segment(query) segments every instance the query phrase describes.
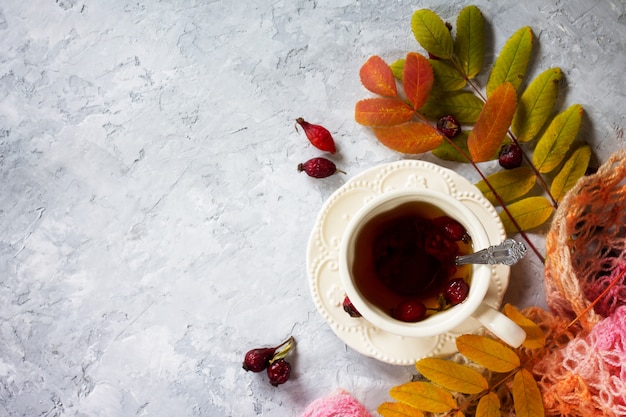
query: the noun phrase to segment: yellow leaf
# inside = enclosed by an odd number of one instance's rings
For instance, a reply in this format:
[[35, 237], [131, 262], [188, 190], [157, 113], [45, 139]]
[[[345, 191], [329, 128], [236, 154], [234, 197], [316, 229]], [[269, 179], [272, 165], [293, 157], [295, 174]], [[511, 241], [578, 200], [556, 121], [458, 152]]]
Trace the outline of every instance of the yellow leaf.
[[[522, 166], [514, 169], [499, 171], [487, 177], [487, 181], [490, 183], [502, 200], [506, 203], [513, 201], [525, 195], [532, 189], [536, 182], [536, 176], [530, 167], [526, 166]], [[484, 180], [481, 180], [476, 186], [494, 206], [500, 205], [495, 196]]]
[[526, 89], [520, 98], [511, 127], [519, 142], [527, 142], [534, 139], [545, 123], [550, 115], [556, 101], [558, 90], [558, 84], [562, 74], [560, 68], [550, 68], [537, 76]]
[[554, 179], [550, 190], [553, 197], [559, 202], [560, 202], [565, 195], [585, 173], [588, 167], [591, 154], [591, 150], [588, 145], [584, 145], [576, 150], [566, 162], [561, 170]]
[[427, 412], [440, 413], [447, 412], [457, 407], [456, 402], [451, 393], [431, 383], [422, 381], [416, 381], [407, 383], [394, 387], [390, 390], [391, 397], [403, 403]]
[[435, 358], [427, 358], [419, 360], [416, 364], [416, 368], [422, 375], [438, 385], [449, 390], [466, 394], [477, 394], [489, 388], [488, 381], [479, 372], [460, 364], [447, 360]]
[[558, 166], [564, 159], [579, 130], [582, 118], [583, 110], [582, 105], [576, 104], [571, 106], [554, 118], [544, 133], [538, 141], [533, 154], [533, 163], [541, 174], [550, 172]]
[[495, 89], [484, 105], [479, 117], [468, 137], [468, 148], [474, 162], [483, 162], [494, 158], [509, 129], [516, 108], [517, 98], [515, 90], [512, 84], [505, 82]]
[[521, 28], [517, 31], [507, 40], [502, 49], [494, 64], [487, 83], [486, 90], [488, 97], [502, 82], [510, 82], [517, 90], [525, 76], [532, 49], [533, 37], [531, 28], [526, 26]]
[[523, 346], [529, 349], [536, 349], [541, 348], [545, 345], [546, 339], [545, 334], [539, 326], [520, 312], [512, 304], [506, 304], [503, 309], [504, 314], [520, 326], [527, 333], [527, 337], [523, 343]]
[[377, 411], [381, 416], [386, 417], [423, 417], [424, 413], [420, 410], [409, 405], [401, 403], [393, 402], [385, 402], [378, 407]]
[[443, 59], [451, 59], [453, 54], [453, 40], [449, 30], [441, 18], [431, 10], [425, 9], [415, 11], [411, 21], [411, 25], [415, 38], [422, 47], [431, 54]]
[[475, 417], [501, 417], [500, 406], [501, 406], [500, 401], [497, 395], [493, 392], [489, 392], [489, 393], [481, 398], [478, 403], [475, 415]]
[[468, 79], [474, 78], [482, 68], [485, 48], [485, 40], [484, 19], [478, 7], [471, 5], [462, 9], [457, 19], [455, 43], [455, 54], [462, 71]]
[[[553, 213], [554, 208], [549, 200], [542, 196], [533, 196], [517, 201], [507, 206], [509, 212], [518, 224], [522, 231], [526, 231], [532, 229], [541, 225], [547, 221]], [[518, 232], [517, 228], [506, 213], [502, 210], [500, 217], [507, 233], [512, 234]]]
[[516, 414], [516, 417], [544, 417], [544, 410], [541, 393], [531, 373], [525, 369], [522, 369], [514, 376], [512, 388], [513, 401]]
[[514, 351], [495, 340], [483, 336], [473, 335], [462, 335], [456, 338], [457, 350], [466, 357], [484, 367], [495, 372], [508, 372], [520, 366], [520, 360], [518, 356]]

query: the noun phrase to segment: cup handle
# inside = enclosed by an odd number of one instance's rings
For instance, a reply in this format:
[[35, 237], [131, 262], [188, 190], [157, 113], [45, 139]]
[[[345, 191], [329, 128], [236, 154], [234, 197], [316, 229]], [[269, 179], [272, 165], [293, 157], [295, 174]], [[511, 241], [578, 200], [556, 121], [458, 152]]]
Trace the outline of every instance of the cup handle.
[[526, 338], [526, 333], [521, 327], [506, 316], [497, 310], [488, 305], [483, 303], [477, 309], [471, 316], [480, 322], [480, 323], [492, 333], [509, 345], [515, 348], [519, 347], [524, 341]]

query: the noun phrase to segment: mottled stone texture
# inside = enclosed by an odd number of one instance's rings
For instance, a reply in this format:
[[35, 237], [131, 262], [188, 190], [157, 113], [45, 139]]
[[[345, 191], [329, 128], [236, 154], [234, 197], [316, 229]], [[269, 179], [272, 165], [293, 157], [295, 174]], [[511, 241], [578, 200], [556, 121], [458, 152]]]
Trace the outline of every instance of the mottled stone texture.
[[[347, 177], [314, 180], [296, 172], [297, 163], [320, 154], [293, 128], [296, 117], [323, 124], [335, 135], [339, 151], [334, 159], [349, 175], [403, 157], [379, 145], [368, 130], [353, 121], [354, 102], [368, 95], [359, 83], [358, 68], [373, 53], [390, 62], [419, 47], [411, 34], [410, 17], [417, 7], [429, 7], [453, 23], [466, 1], [392, 1], [316, 0], [169, 1], [3, 0], [0, 11], [0, 416], [298, 416], [309, 402], [342, 386], [372, 410], [386, 398], [389, 387], [408, 380], [414, 369], [385, 365], [347, 349], [317, 313], [309, 295], [304, 256], [308, 235], [320, 206]], [[537, 39], [530, 74], [558, 65], [565, 71], [558, 108], [581, 102], [586, 110], [581, 138], [590, 143], [599, 162], [624, 144], [626, 13], [624, 1], [477, 0], [488, 22], [488, 67], [509, 35], [523, 25], [531, 26]], [[252, 347], [277, 344], [291, 333], [298, 339], [291, 382], [277, 388], [268, 385], [266, 375], [246, 373], [240, 368], [244, 351]], [[520, 305], [543, 304], [541, 265], [532, 257], [516, 267], [507, 298]], [[477, 174], [461, 167], [473, 181]], [[477, 80], [484, 86], [486, 73]]]

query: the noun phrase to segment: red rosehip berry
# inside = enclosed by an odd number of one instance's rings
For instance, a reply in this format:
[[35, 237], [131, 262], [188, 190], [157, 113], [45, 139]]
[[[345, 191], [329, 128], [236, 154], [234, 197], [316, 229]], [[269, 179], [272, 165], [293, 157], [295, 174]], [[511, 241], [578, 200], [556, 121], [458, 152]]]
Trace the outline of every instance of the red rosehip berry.
[[353, 304], [347, 296], [346, 296], [343, 301], [342, 305], [344, 310], [349, 316], [354, 318], [361, 317], [361, 315], [357, 309], [355, 308]]
[[332, 154], [335, 153], [336, 149], [334, 141], [329, 131], [321, 125], [311, 124], [300, 117], [296, 119], [297, 124], [301, 126], [312, 145], [321, 150], [326, 151]]
[[243, 366], [242, 366], [244, 370], [254, 372], [260, 372], [267, 368], [269, 363], [276, 351], [276, 348], [256, 348], [258, 349], [253, 349], [247, 352], [244, 359]]
[[405, 300], [398, 305], [393, 311], [393, 317], [401, 321], [408, 322], [416, 322], [421, 320], [425, 318], [426, 313], [426, 309], [425, 305], [421, 302], [416, 300]]
[[456, 241], [460, 241], [461, 240], [465, 242], [469, 241], [469, 236], [464, 226], [456, 220], [448, 216], [441, 216], [433, 219], [433, 224], [440, 229], [446, 238]]
[[469, 292], [469, 285], [461, 278], [455, 278], [448, 282], [444, 291], [443, 295], [447, 302], [453, 305], [459, 304], [465, 300]]
[[304, 171], [308, 175], [315, 178], [325, 178], [330, 176], [338, 172], [346, 174], [345, 172], [337, 168], [334, 162], [322, 157], [315, 157], [303, 163], [298, 164], [298, 171], [300, 172]]
[[521, 147], [515, 144], [506, 144], [501, 147], [498, 158], [500, 166], [506, 169], [512, 169], [521, 166], [523, 156]]
[[453, 138], [457, 136], [461, 132], [461, 128], [459, 123], [455, 117], [451, 115], [447, 115], [440, 118], [437, 122], [437, 127], [439, 131], [449, 138]]
[[276, 360], [271, 363], [267, 369], [267, 373], [271, 385], [276, 386], [283, 384], [289, 379], [291, 370], [291, 364], [285, 360], [281, 358]]

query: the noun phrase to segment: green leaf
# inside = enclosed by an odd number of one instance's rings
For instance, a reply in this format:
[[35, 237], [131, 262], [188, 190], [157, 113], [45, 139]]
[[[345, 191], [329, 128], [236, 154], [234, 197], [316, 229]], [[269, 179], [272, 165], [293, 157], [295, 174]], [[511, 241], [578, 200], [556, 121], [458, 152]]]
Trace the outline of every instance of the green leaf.
[[523, 369], [515, 374], [512, 386], [512, 393], [516, 417], [545, 417], [545, 412], [541, 393], [533, 376], [528, 370]]
[[[518, 201], [507, 206], [507, 208], [520, 227], [522, 231], [526, 231], [532, 229], [541, 225], [549, 219], [555, 209], [550, 202], [544, 196], [535, 196], [526, 198]], [[512, 234], [518, 232], [516, 227], [504, 211], [500, 213], [500, 217], [507, 233]]]
[[394, 76], [397, 80], [402, 80], [404, 66], [405, 64], [405, 60], [404, 58], [394, 61], [391, 65], [390, 63], [390, 67]]
[[420, 113], [433, 118], [437, 119], [445, 115], [453, 115], [461, 123], [475, 123], [479, 116], [483, 107], [483, 102], [475, 95], [468, 91], [454, 91], [456, 92], [439, 93], [432, 92], [424, 105], [420, 109]]
[[403, 403], [427, 412], [440, 413], [450, 411], [458, 405], [450, 392], [431, 383], [422, 381], [416, 381], [407, 383], [394, 387], [390, 390], [391, 397]]
[[439, 60], [429, 60], [434, 73], [435, 83], [433, 88], [442, 91], [456, 91], [462, 89], [467, 83], [466, 79], [450, 64], [448, 62]]
[[413, 33], [418, 43], [428, 52], [437, 57], [444, 59], [451, 59], [453, 54], [453, 41], [449, 30], [441, 18], [436, 14], [430, 10], [426, 9], [416, 10], [412, 17], [411, 24]]
[[483, 375], [475, 370], [463, 365], [448, 360], [436, 358], [425, 358], [420, 360], [416, 364], [416, 368], [422, 375], [438, 385], [449, 390], [466, 394], [477, 394], [489, 388], [488, 382]]
[[486, 88], [487, 95], [489, 95], [501, 84], [505, 82], [511, 83], [517, 90], [521, 84], [526, 73], [532, 49], [533, 37], [531, 28], [526, 26], [521, 28], [516, 32], [507, 40], [495, 62], [489, 76]]
[[583, 177], [588, 167], [591, 155], [591, 149], [587, 144], [574, 151], [570, 158], [566, 162], [563, 167], [554, 179], [550, 190], [553, 197], [557, 202], [560, 202], [568, 191], [572, 188], [581, 177]]
[[485, 52], [485, 38], [484, 19], [482, 14], [476, 6], [471, 5], [462, 9], [457, 19], [456, 28], [456, 38], [454, 46], [455, 54], [458, 62], [465, 76], [470, 79], [474, 78], [482, 69]]
[[548, 173], [555, 169], [565, 158], [570, 147], [578, 133], [581, 124], [583, 109], [581, 105], [577, 104], [571, 106], [554, 118], [544, 133], [538, 141], [533, 154], [533, 163], [537, 168], [540, 173]]
[[556, 101], [558, 90], [558, 85], [562, 75], [560, 68], [550, 68], [537, 76], [531, 83], [521, 96], [511, 127], [513, 132], [517, 137], [518, 141], [523, 142], [527, 142], [535, 138], [549, 117]]
[[501, 405], [499, 398], [494, 392], [489, 392], [488, 394], [482, 397], [479, 401], [477, 406], [476, 411], [475, 417], [500, 417], [501, 415], [500, 409]]
[[[503, 170], [487, 176], [487, 180], [492, 186], [505, 204], [513, 201], [527, 194], [532, 189], [536, 182], [536, 177], [532, 169], [527, 166], [522, 166], [517, 168], [508, 170]], [[494, 206], [500, 205], [494, 194], [483, 179], [475, 185]]]
[[[436, 148], [432, 152], [435, 156], [443, 160], [460, 162], [469, 163], [468, 159], [454, 147], [446, 140], [443, 140], [441, 144]], [[453, 139], [455, 144], [467, 155], [469, 156], [469, 151], [467, 147], [467, 142], [468, 136], [467, 132], [461, 131], [458, 136]]]
[[497, 341], [483, 336], [466, 334], [457, 337], [456, 344], [460, 353], [469, 359], [490, 370], [501, 373], [511, 371], [520, 366], [520, 361], [519, 357], [512, 349]]

